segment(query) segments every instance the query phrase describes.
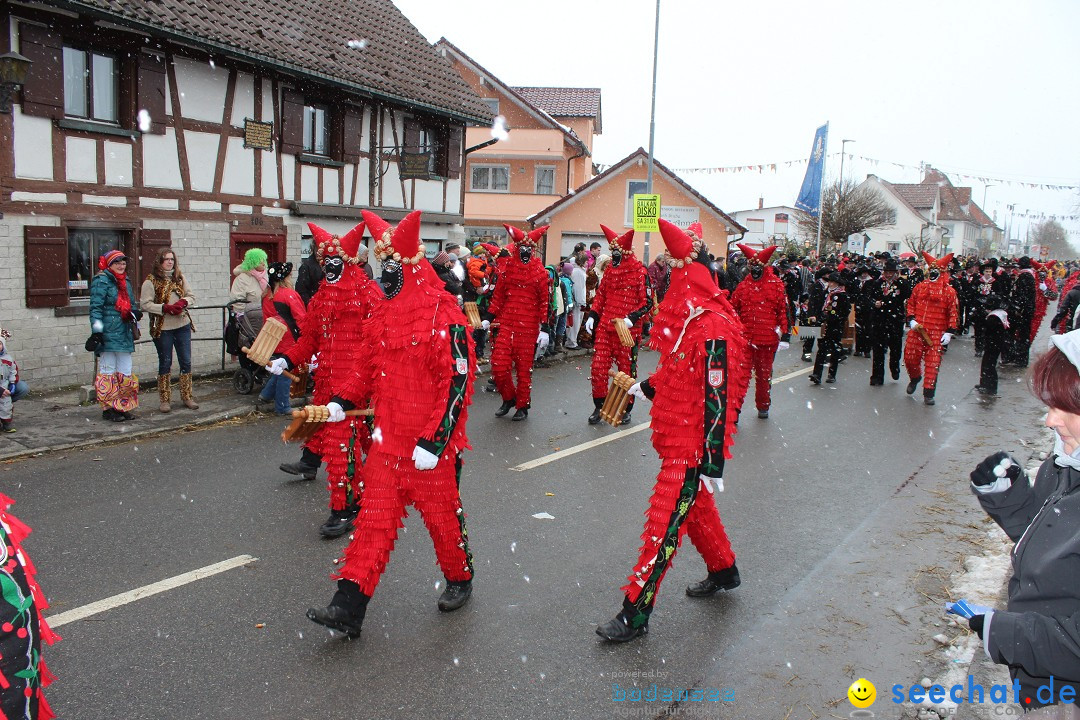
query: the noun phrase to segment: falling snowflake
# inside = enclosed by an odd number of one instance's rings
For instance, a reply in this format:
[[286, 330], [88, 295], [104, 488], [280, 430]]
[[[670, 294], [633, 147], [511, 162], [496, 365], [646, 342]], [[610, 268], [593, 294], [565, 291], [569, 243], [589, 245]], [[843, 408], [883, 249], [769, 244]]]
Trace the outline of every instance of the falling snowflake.
[[369, 42], [365, 39], [361, 39], [359, 40], [349, 40], [346, 44], [350, 49], [361, 50], [365, 49]]
[[152, 119], [150, 113], [145, 109], [140, 109], [137, 118], [138, 127], [141, 132], [146, 133], [150, 131]]
[[491, 130], [491, 136], [498, 141], [504, 141], [508, 138], [509, 132], [505, 117], [501, 115], [499, 115], [494, 118]]

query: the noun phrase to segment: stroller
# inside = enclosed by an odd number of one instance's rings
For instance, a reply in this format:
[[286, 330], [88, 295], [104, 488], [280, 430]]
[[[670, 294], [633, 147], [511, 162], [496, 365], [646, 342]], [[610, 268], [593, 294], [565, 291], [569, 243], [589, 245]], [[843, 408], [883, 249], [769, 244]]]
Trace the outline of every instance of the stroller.
[[268, 373], [264, 367], [252, 361], [242, 352], [241, 348], [251, 346], [263, 324], [263, 317], [261, 309], [240, 313], [230, 306], [228, 322], [224, 330], [226, 352], [238, 359], [239, 367], [233, 375], [233, 386], [238, 394], [247, 395], [264, 382]]

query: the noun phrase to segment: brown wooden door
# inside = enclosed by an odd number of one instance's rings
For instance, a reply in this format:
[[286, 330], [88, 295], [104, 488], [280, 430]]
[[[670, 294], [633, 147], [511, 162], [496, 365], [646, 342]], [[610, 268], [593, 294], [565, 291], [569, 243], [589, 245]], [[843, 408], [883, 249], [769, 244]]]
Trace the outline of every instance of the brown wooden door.
[[286, 236], [261, 233], [231, 233], [230, 264], [228, 271], [231, 277], [232, 270], [241, 263], [246, 252], [253, 248], [259, 248], [265, 251], [268, 257], [268, 263], [286, 261]]

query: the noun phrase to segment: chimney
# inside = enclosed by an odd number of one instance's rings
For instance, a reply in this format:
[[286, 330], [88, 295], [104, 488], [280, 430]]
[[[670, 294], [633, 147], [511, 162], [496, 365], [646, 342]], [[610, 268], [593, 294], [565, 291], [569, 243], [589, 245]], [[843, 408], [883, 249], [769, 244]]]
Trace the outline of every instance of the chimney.
[[763, 197], [759, 197], [759, 203], [758, 208], [759, 210], [763, 209]]

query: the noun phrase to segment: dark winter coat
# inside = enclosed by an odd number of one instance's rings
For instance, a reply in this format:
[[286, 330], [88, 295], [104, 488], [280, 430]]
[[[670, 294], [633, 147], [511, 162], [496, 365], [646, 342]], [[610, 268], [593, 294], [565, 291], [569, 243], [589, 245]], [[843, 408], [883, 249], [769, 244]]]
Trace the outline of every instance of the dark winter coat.
[[[1080, 301], [1080, 284], [1073, 287], [1062, 299], [1057, 312], [1051, 322], [1051, 327], [1054, 331], [1067, 332], [1075, 329], [1073, 319]], [[1064, 323], [1059, 329], [1059, 324]]]
[[1016, 277], [1013, 284], [1009, 311], [1010, 325], [1019, 328], [1030, 327], [1035, 310], [1036, 281], [1032, 271], [1021, 271]]
[[1080, 584], [1076, 582], [1080, 572], [1080, 470], [1057, 466], [1053, 456], [1042, 463], [1033, 485], [1024, 480], [1016, 481], [1006, 491], [982, 494], [973, 490], [985, 510], [1015, 543], [1012, 553], [1012, 576], [1009, 581], [1007, 610], [993, 612], [986, 649], [996, 661], [1009, 665], [1011, 676], [1021, 682], [1021, 698], [1032, 697], [1031, 705], [1021, 702], [1027, 709], [1041, 705], [1034, 693], [1040, 685], [1048, 685], [1050, 676], [1054, 676], [1054, 696], [1058, 697], [1061, 687], [1072, 685], [1080, 695]]
[[299, 268], [295, 285], [295, 290], [299, 294], [305, 305], [309, 304], [324, 278], [324, 272], [315, 255], [312, 254], [302, 260]]
[[[134, 353], [133, 320], [137, 321], [142, 316], [130, 281], [126, 276], [124, 280], [127, 287], [128, 296], [132, 304], [132, 318], [122, 319], [115, 306], [119, 291], [116, 279], [110, 272], [102, 271], [93, 278], [90, 289], [90, 311], [91, 331], [103, 333], [104, 341], [98, 352]], [[97, 323], [101, 323], [100, 330], [94, 328]]]
[[864, 294], [869, 315], [871, 332], [877, 337], [883, 338], [896, 333], [902, 334], [902, 327], [906, 313], [906, 303], [909, 293], [907, 283], [897, 276], [889, 284], [882, 278], [870, 281], [866, 284]]

